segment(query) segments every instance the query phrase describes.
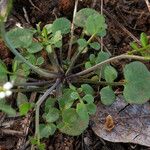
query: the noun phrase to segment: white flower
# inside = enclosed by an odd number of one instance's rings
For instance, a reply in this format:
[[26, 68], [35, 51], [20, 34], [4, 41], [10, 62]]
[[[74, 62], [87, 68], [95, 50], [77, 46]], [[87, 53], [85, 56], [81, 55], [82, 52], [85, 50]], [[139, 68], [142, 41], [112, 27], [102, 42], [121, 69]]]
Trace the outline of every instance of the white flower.
[[5, 92], [1, 91], [0, 94], [0, 99], [6, 98], [5, 97]]
[[9, 91], [5, 91], [5, 94], [6, 96], [10, 96], [12, 93], [12, 91], [8, 90]]
[[7, 82], [1, 87], [0, 88], [0, 99], [2, 99], [11, 95], [12, 93], [11, 88], [13, 87], [13, 83], [11, 82]]
[[3, 85], [3, 89], [6, 90], [10, 90], [13, 86], [14, 85], [10, 82], [7, 82]]

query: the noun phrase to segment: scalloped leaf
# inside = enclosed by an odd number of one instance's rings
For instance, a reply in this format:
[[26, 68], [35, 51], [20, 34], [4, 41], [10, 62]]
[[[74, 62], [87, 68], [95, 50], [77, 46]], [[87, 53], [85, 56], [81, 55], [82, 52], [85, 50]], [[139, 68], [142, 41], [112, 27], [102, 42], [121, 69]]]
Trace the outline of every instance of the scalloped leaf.
[[94, 101], [94, 97], [90, 94], [86, 94], [83, 98], [83, 100], [87, 102], [88, 103], [93, 103]]
[[31, 53], [36, 53], [42, 50], [43, 48], [42, 44], [41, 44], [37, 42], [32, 42], [27, 49], [28, 52]]
[[114, 102], [116, 97], [114, 92], [110, 86], [105, 86], [107, 87], [102, 88], [100, 92], [101, 100], [101, 102], [105, 105], [110, 105]]
[[76, 13], [75, 20], [74, 22], [76, 26], [80, 27], [84, 27], [88, 17], [91, 15], [96, 14], [100, 14], [98, 12], [93, 9], [89, 8], [85, 8], [83, 9], [82, 9]]
[[100, 44], [98, 42], [94, 42], [89, 44], [92, 49], [99, 50], [100, 48]]
[[8, 32], [7, 31], [7, 35], [9, 39], [15, 48], [25, 48], [29, 47], [32, 43], [32, 39], [33, 37], [34, 31], [30, 29], [15, 28], [13, 29]]
[[83, 134], [83, 131], [88, 127], [89, 121], [89, 117], [87, 120], [83, 120], [78, 117], [76, 121], [70, 124], [68, 123], [63, 122], [63, 121], [59, 123], [57, 127], [58, 127], [61, 132], [72, 136], [77, 136], [81, 134], [82, 132]]
[[55, 124], [51, 123], [49, 124], [40, 124], [39, 126], [40, 134], [40, 138], [47, 138], [51, 135], [53, 135], [56, 130], [56, 128]]
[[85, 29], [87, 34], [90, 35], [94, 35], [101, 36], [101, 37], [105, 36], [106, 32], [107, 25], [106, 25], [104, 16], [99, 14], [96, 14], [89, 16], [86, 22], [86, 24]]
[[76, 111], [79, 116], [82, 120], [87, 120], [89, 117], [86, 105], [82, 102], [78, 103], [77, 106]]
[[59, 115], [60, 113], [58, 109], [54, 108], [50, 108], [48, 112], [48, 113], [43, 114], [43, 118], [45, 118], [47, 122], [52, 123], [50, 122], [54, 122], [59, 119]]
[[74, 108], [71, 108], [63, 110], [62, 115], [63, 121], [70, 124], [75, 122], [78, 118], [78, 116], [75, 109]]
[[124, 71], [125, 82], [123, 94], [125, 98], [128, 103], [141, 104], [145, 103], [146, 102], [150, 99], [150, 73], [144, 64], [140, 62], [136, 61], [125, 66]]
[[85, 94], [89, 94], [93, 95], [94, 93], [94, 91], [92, 87], [88, 84], [82, 84], [81, 86], [82, 90]]
[[70, 32], [70, 30], [71, 24], [69, 20], [65, 18], [59, 18], [57, 19], [53, 22], [52, 29], [53, 34], [60, 30], [62, 34], [66, 34]]
[[107, 82], [112, 82], [117, 78], [118, 74], [118, 73], [115, 68], [109, 65], [107, 65], [104, 69], [104, 77]]

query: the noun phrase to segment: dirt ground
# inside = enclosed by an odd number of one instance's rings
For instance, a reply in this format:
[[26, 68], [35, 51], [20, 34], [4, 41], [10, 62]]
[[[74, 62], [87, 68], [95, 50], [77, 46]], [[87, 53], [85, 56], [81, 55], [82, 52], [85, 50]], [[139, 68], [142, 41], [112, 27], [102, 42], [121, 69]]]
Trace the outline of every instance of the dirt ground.
[[[150, 35], [150, 13], [144, 0], [104, 0], [103, 12], [106, 17], [108, 28], [107, 35], [104, 39], [103, 43], [105, 48], [114, 56], [124, 53], [130, 49], [129, 43], [134, 40], [139, 42], [139, 37], [141, 32], [144, 32], [148, 35]], [[56, 17], [60, 17], [64, 16], [68, 18], [68, 19], [72, 19], [72, 15], [74, 6], [74, 0], [14, 0], [14, 6], [13, 10], [8, 20], [6, 26], [7, 29], [14, 27], [16, 23], [20, 23], [22, 26], [26, 27], [35, 26], [39, 21], [44, 25], [53, 21]], [[149, 148], [134, 144], [113, 143], [105, 141], [102, 139], [96, 136], [89, 125], [89, 127], [81, 136], [75, 137], [68, 136], [58, 132], [55, 135], [44, 141], [46, 144], [48, 150], [81, 150], [79, 149], [88, 150], [148, 150]], [[15, 134], [7, 133], [0, 134], [0, 150], [16, 150], [20, 140], [24, 140], [24, 144], [28, 146], [28, 139], [22, 136]], [[11, 65], [11, 61], [12, 55], [4, 45], [2, 41], [0, 41], [0, 57], [8, 66]], [[98, 11], [101, 9], [100, 0], [95, 1], [93, 0], [83, 0], [79, 2], [78, 10], [85, 7], [92, 7]], [[25, 124], [26, 118], [12, 118], [13, 122], [15, 119], [15, 123], [9, 128], [12, 130], [19, 129], [20, 132], [23, 129], [22, 124]], [[29, 135], [33, 135], [33, 128], [34, 122], [32, 122], [29, 131]], [[7, 119], [3, 113], [0, 113], [0, 120], [3, 119], [6, 121]], [[120, 61], [116, 63], [117, 68], [125, 62]], [[28, 149], [27, 147], [23, 149]]]

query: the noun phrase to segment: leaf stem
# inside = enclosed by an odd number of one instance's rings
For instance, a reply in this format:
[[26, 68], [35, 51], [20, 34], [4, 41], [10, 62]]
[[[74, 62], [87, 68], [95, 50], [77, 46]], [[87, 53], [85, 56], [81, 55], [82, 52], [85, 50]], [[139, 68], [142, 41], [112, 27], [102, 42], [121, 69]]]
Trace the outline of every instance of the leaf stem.
[[[80, 55], [86, 48], [87, 47], [82, 47], [84, 48], [76, 53], [75, 54], [72, 59], [71, 62], [71, 63], [67, 71], [66, 70], [66, 75], [68, 75], [72, 69], [76, 61]], [[87, 42], [87, 46], [95, 36], [95, 34], [93, 34], [89, 39]]]
[[57, 79], [54, 85], [45, 92], [42, 97], [39, 97], [41, 98], [37, 101], [35, 109], [36, 109], [35, 116], [35, 136], [37, 139], [38, 143], [40, 143], [40, 139], [39, 128], [39, 112], [41, 104], [42, 104], [47, 97], [47, 96], [51, 94], [52, 91], [56, 88], [57, 88], [57, 87], [60, 83], [60, 79]]
[[52, 78], [57, 78], [59, 75], [56, 73], [50, 72], [44, 71], [46, 70], [41, 69], [38, 67], [33, 65], [22, 56], [14, 47], [8, 38], [5, 31], [4, 23], [2, 22], [0, 22], [0, 27], [1, 35], [4, 41], [12, 53], [16, 56], [24, 63], [30, 67], [33, 71], [42, 76]]
[[90, 79], [86, 79], [80, 78], [76, 80], [73, 80], [73, 83], [84, 83], [98, 85], [105, 85], [118, 86], [122, 86], [126, 83], [124, 82], [112, 82], [98, 81], [94, 81]]
[[94, 66], [87, 69], [78, 73], [74, 74], [69, 76], [69, 78], [74, 77], [76, 77], [84, 75], [89, 73], [97, 69], [98, 69], [104, 65], [114, 61], [117, 60], [124, 59], [128, 59], [143, 60], [150, 60], [150, 57], [145, 57], [133, 55], [121, 54], [123, 55], [121, 55], [114, 57], [113, 57], [102, 62], [95, 65]]

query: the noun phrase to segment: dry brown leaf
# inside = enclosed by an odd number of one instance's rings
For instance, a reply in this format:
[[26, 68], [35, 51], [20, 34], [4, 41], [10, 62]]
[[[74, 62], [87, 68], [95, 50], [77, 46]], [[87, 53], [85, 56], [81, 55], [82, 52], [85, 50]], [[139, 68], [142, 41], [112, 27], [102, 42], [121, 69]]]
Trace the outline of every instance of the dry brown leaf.
[[[108, 141], [114, 142], [133, 143], [148, 146], [150, 147], [150, 106], [149, 102], [144, 104], [145, 105], [126, 105], [128, 104], [124, 102], [124, 100], [121, 96], [119, 96], [112, 106], [105, 106], [101, 104], [98, 104], [98, 106], [96, 114], [91, 119], [93, 123], [92, 129], [98, 136]], [[112, 129], [108, 130], [107, 131], [106, 125], [112, 125]], [[105, 123], [110, 123], [108, 124]]]

